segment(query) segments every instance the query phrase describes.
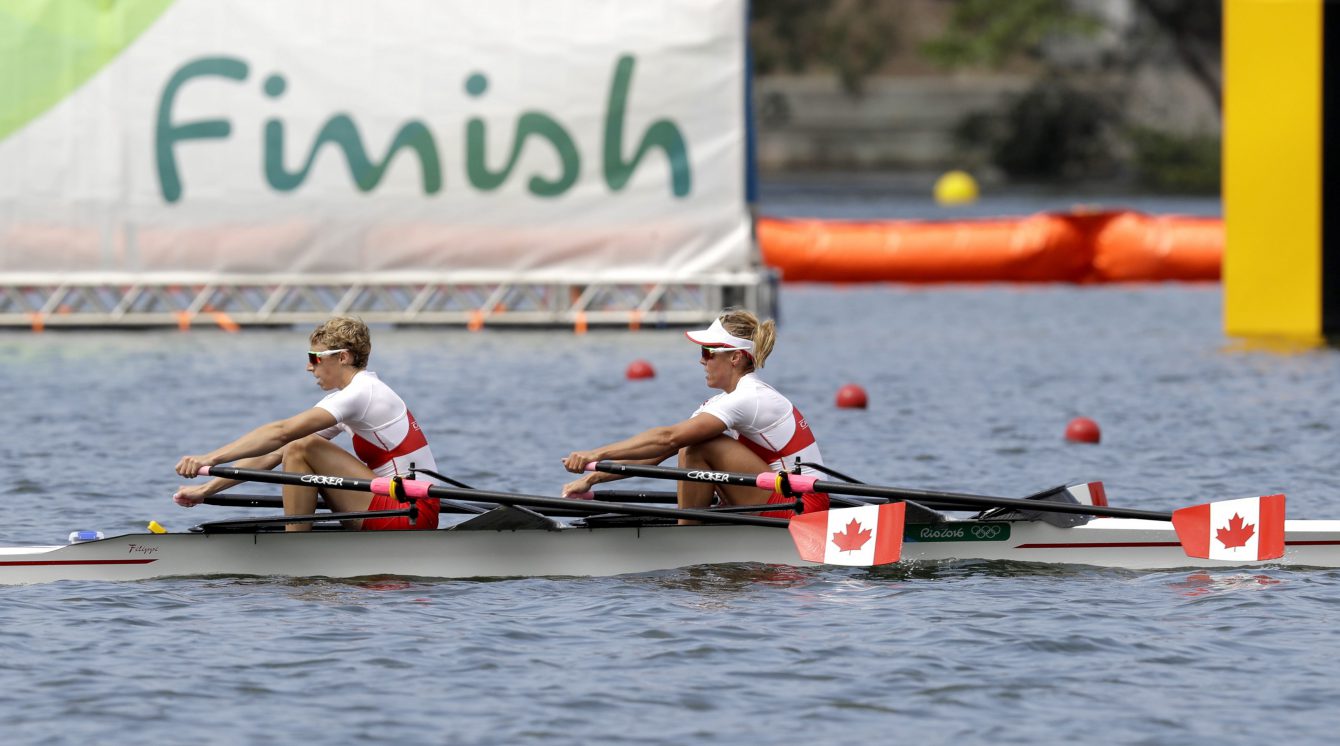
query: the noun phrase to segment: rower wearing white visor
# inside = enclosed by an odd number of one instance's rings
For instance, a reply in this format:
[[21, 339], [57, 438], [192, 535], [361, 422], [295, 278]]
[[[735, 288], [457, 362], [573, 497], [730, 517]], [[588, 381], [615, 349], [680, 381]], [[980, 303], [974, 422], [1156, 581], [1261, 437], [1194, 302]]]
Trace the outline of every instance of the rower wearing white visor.
[[[582, 474], [588, 463], [604, 460], [656, 465], [677, 453], [680, 468], [753, 473], [789, 470], [800, 460], [814, 464], [823, 464], [819, 446], [803, 415], [787, 398], [759, 378], [755, 368], [762, 368], [775, 343], [775, 322], [762, 322], [749, 311], [734, 309], [721, 314], [708, 329], [686, 332], [686, 338], [698, 345], [708, 387], [722, 391], [704, 403], [687, 419], [673, 425], [654, 427], [629, 438], [594, 449], [572, 452], [564, 461], [565, 469]], [[679, 482], [678, 503], [680, 508], [706, 508], [718, 497], [726, 505], [756, 505], [791, 502], [793, 498], [748, 486]], [[602, 472], [589, 472], [562, 487], [564, 496], [587, 492], [596, 484], [624, 477]], [[804, 512], [828, 510], [828, 495], [814, 494], [804, 496]], [[790, 518], [791, 509], [760, 513], [764, 516]]]

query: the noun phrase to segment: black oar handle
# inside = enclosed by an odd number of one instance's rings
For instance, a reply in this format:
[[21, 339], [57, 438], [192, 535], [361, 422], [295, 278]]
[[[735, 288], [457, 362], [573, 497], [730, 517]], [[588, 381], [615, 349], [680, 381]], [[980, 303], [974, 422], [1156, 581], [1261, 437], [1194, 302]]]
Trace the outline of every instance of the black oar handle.
[[[977, 507], [1006, 507], [1038, 512], [1049, 512], [1168, 521], [1172, 521], [1172, 513], [1163, 512], [1073, 504], [935, 491], [876, 486], [824, 480], [819, 480], [809, 475], [787, 475], [786, 479], [794, 492], [813, 492], [842, 494], [898, 500], [933, 501]], [[775, 478], [773, 473], [751, 474], [628, 464], [609, 461], [602, 461], [589, 465], [588, 469], [615, 474], [698, 482], [752, 486], [764, 488], [764, 483]]]
[[[608, 513], [612, 512], [634, 515], [785, 528], [789, 526], [789, 519], [715, 513], [709, 511], [639, 505], [616, 502], [592, 501], [521, 494], [459, 489], [409, 480], [402, 483], [407, 495], [446, 499], [458, 498], [505, 505], [574, 510], [586, 513]], [[217, 476], [245, 481], [331, 488], [381, 493], [373, 484], [386, 481], [310, 474], [303, 474], [217, 466], [202, 469], [202, 476]]]

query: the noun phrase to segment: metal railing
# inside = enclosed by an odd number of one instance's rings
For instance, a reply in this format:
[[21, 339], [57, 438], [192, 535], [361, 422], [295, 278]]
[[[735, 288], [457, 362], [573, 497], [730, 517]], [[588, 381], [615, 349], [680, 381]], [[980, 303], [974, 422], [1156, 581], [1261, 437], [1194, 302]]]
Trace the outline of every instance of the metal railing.
[[219, 326], [231, 330], [248, 326], [271, 326], [318, 323], [336, 314], [356, 315], [370, 323], [464, 326], [473, 329], [492, 327], [680, 326], [710, 322], [724, 307], [739, 306], [775, 318], [777, 279], [768, 271], [748, 271], [666, 281], [646, 280], [516, 279], [482, 276], [277, 276], [44, 275], [0, 276], [0, 327], [33, 329]]

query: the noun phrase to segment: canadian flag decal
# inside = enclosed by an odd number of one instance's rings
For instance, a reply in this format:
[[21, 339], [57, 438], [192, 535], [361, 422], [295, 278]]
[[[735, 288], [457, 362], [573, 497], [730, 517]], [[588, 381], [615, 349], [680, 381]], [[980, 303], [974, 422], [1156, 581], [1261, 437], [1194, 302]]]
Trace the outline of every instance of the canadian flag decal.
[[1236, 561], [1254, 561], [1276, 559], [1283, 556], [1285, 549], [1284, 535], [1285, 495], [1273, 495], [1216, 502], [1181, 509], [1173, 512], [1173, 525], [1187, 554], [1192, 557]]
[[802, 559], [818, 563], [854, 566], [869, 566], [897, 562], [901, 554], [905, 505], [900, 502], [802, 514], [791, 519], [789, 529]]

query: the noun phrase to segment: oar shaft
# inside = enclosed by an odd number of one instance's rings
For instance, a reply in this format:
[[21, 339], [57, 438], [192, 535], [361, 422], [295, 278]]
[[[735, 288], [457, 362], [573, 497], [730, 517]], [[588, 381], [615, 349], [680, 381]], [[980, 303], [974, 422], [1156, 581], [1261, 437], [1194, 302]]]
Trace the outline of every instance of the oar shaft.
[[323, 487], [364, 492], [373, 492], [373, 480], [349, 477], [294, 473], [223, 466], [201, 468], [201, 476], [223, 477], [229, 479], [287, 485], [310, 487]]
[[627, 476], [660, 478], [686, 481], [743, 486], [758, 488], [759, 475], [705, 470], [691, 470], [669, 467], [629, 464], [612, 461], [599, 461], [592, 465], [588, 465], [586, 469]]
[[[787, 519], [716, 513], [705, 511], [612, 502], [577, 500], [521, 494], [462, 489], [431, 485], [424, 490], [428, 497], [443, 499], [456, 498], [507, 505], [572, 510], [592, 514], [613, 512], [635, 515], [786, 528], [790, 525]], [[373, 481], [355, 478], [258, 470], [221, 466], [215, 466], [202, 470], [202, 475], [216, 476], [247, 481], [304, 486], [318, 486], [356, 491], [376, 492]]]
[[[232, 507], [283, 508], [281, 496], [261, 495], [248, 495], [242, 494], [230, 495], [221, 494], [208, 496], [203, 500], [203, 504], [215, 506]], [[319, 509], [326, 508], [324, 499], [318, 498], [316, 507]]]
[[1152, 520], [1171, 521], [1171, 513], [1133, 509], [1102, 507], [1078, 504], [1062, 503], [922, 490], [860, 485], [822, 480], [815, 480], [813, 487], [814, 492], [831, 492], [870, 497], [880, 497], [893, 500], [935, 501], [946, 503], [986, 508], [997, 507], [1008, 507], [1037, 512], [1056, 512], [1111, 517], [1120, 517]]
[[[1006, 507], [1038, 512], [1072, 513], [1085, 515], [1171, 521], [1172, 513], [1019, 499], [924, 490], [885, 487], [815, 479], [809, 476], [789, 475], [795, 491], [843, 494], [897, 500], [913, 500], [987, 508], [992, 507]], [[719, 484], [743, 485], [757, 487], [774, 478], [772, 474], [751, 474], [628, 464], [600, 460], [587, 469], [629, 476], [647, 477]]]
[[[652, 503], [676, 503], [676, 493], [672, 491], [602, 490], [592, 492], [592, 499], [603, 502]], [[226, 507], [283, 508], [282, 498], [276, 495], [242, 494], [221, 493], [204, 498], [203, 504]], [[455, 512], [475, 513], [477, 510], [464, 510], [454, 511], [443, 505], [442, 513]], [[323, 509], [327, 507], [323, 498], [318, 497], [316, 508]], [[477, 500], [470, 507], [480, 507]], [[470, 500], [462, 503], [470, 504]]]
[[[230, 507], [271, 508], [283, 508], [283, 502], [281, 496], [239, 494], [235, 495], [220, 494], [210, 496], [204, 499], [203, 504], [215, 506]], [[441, 506], [441, 513], [480, 514], [495, 506], [491, 503], [475, 503], [463, 501], [444, 501]], [[322, 510], [328, 508], [323, 498], [318, 497], [316, 508]]]

